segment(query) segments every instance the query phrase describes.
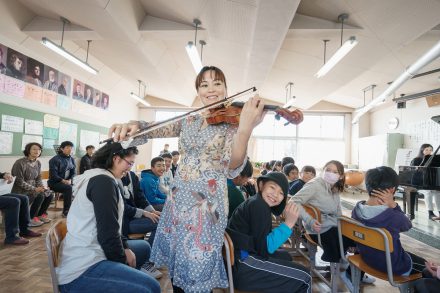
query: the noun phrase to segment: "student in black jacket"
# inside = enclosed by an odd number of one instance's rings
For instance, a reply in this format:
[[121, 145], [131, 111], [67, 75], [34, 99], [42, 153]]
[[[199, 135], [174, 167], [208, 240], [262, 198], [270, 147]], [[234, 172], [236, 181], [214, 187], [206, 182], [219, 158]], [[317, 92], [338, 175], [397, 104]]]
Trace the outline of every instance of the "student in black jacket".
[[155, 210], [153, 206], [147, 201], [140, 187], [139, 179], [135, 173], [130, 170], [121, 180], [123, 184], [124, 192], [123, 196], [124, 202], [123, 234], [127, 236], [132, 233], [141, 234], [151, 233], [148, 241], [152, 247], [156, 231], [161, 212]]
[[92, 156], [95, 150], [95, 147], [92, 145], [88, 145], [86, 148], [86, 153], [81, 159], [79, 169], [79, 174], [83, 174], [86, 170], [88, 170], [92, 168]]
[[72, 197], [72, 180], [75, 175], [75, 160], [71, 156], [72, 149], [73, 147], [73, 143], [69, 141], [65, 141], [61, 143], [61, 144], [57, 155], [50, 159], [49, 164], [49, 176], [48, 185], [50, 189], [56, 192], [61, 192], [63, 195], [63, 210], [62, 215], [66, 217], [71, 205]]
[[[287, 179], [283, 173], [277, 172], [271, 172], [266, 175], [260, 176], [257, 181], [259, 193], [237, 207], [228, 223], [227, 231], [233, 240], [236, 259], [233, 269], [234, 284], [237, 289], [247, 291], [272, 292], [311, 292], [311, 275], [305, 267], [294, 263], [281, 254], [277, 250], [290, 236], [299, 215], [299, 207], [292, 203], [286, 204], [288, 189]], [[278, 227], [272, 230], [272, 213], [278, 217], [284, 210], [285, 222]]]

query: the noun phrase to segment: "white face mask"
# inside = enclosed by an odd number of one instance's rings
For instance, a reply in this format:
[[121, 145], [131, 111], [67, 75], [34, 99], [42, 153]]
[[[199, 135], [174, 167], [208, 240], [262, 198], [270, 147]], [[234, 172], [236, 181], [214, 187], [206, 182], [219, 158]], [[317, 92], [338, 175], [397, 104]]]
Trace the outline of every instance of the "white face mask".
[[322, 175], [323, 180], [332, 185], [339, 181], [341, 175], [330, 172], [325, 171]]

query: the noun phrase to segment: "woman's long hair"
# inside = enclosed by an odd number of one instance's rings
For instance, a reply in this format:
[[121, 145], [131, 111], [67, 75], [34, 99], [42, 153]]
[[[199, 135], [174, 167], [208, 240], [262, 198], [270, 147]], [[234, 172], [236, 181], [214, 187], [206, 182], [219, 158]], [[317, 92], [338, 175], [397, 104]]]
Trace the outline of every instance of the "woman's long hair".
[[424, 156], [423, 152], [424, 150], [425, 149], [429, 147], [432, 149], [433, 149], [433, 146], [430, 144], [422, 144], [420, 147], [419, 152], [417, 156], [419, 158], [423, 158]]

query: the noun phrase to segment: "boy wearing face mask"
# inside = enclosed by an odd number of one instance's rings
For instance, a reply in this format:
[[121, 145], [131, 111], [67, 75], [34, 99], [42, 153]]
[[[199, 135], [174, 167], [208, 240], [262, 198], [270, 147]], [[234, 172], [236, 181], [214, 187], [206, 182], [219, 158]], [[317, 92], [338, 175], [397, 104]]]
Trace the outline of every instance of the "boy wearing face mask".
[[[367, 226], [378, 228], [384, 228], [390, 232], [392, 237], [394, 250], [391, 254], [391, 259], [393, 274], [405, 276], [416, 273], [421, 273], [425, 266], [425, 259], [404, 250], [400, 241], [400, 233], [408, 231], [412, 226], [411, 222], [394, 200], [394, 194], [399, 184], [396, 172], [391, 167], [382, 166], [367, 171], [365, 181], [366, 187], [369, 194], [369, 200], [358, 202], [352, 213], [352, 217]], [[358, 244], [358, 249], [363, 260], [370, 266], [380, 271], [385, 272], [387, 271], [384, 252]]]
[[[300, 209], [300, 216], [304, 223], [305, 228], [308, 234], [317, 242], [318, 240], [317, 233], [320, 233], [323, 252], [321, 259], [326, 262], [330, 262], [337, 263], [341, 261], [341, 257], [339, 245], [337, 222], [337, 218], [342, 215], [340, 199], [340, 193], [344, 191], [345, 178], [343, 165], [339, 161], [333, 160], [326, 163], [320, 176], [309, 181], [304, 186], [290, 201], [300, 204], [309, 204], [314, 206], [321, 211], [321, 223], [311, 217], [301, 206]], [[355, 247], [356, 243], [345, 237], [343, 245], [345, 251], [350, 247]], [[362, 274], [362, 281], [368, 283], [374, 283], [374, 278]], [[347, 286], [351, 286], [348, 276], [344, 280]]]

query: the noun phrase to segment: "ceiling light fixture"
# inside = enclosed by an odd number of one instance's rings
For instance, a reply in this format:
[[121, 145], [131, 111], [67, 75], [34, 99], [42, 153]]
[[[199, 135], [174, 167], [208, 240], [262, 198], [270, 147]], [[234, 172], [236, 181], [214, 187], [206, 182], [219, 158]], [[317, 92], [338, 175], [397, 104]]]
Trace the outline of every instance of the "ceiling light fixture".
[[133, 92], [130, 93], [130, 96], [134, 99], [146, 106], [149, 107], [151, 107], [151, 104], [144, 99], [140, 97], [140, 91], [141, 83], [144, 87], [144, 98], [145, 96], [146, 84], [144, 83], [140, 80], [138, 80], [139, 86], [138, 90], [138, 94], [136, 94]]
[[341, 21], [341, 46], [331, 58], [325, 63], [326, 44], [326, 40], [323, 41], [325, 46], [324, 51], [324, 64], [315, 75], [315, 77], [319, 78], [325, 75], [341, 60], [359, 43], [354, 36], [350, 37], [344, 44], [342, 44], [343, 36], [343, 29], [344, 21], [348, 18], [348, 14], [342, 14], [338, 16], [338, 20]]
[[[198, 27], [201, 23], [199, 19], [194, 19], [193, 22], [195, 26], [195, 37], [194, 42], [190, 41], [185, 47], [186, 50], [190, 60], [197, 75], [200, 72], [203, 67], [201, 58], [198, 53], [197, 48], [197, 35]], [[206, 43], [201, 41], [202, 49], [203, 51], [203, 45], [207, 44]]]
[[42, 38], [41, 43], [48, 48], [75, 64], [87, 71], [93, 74], [97, 74], [99, 71], [89, 65], [87, 61], [88, 61], [89, 46], [91, 41], [90, 40], [88, 41], [86, 61], [83, 61], [66, 50], [63, 46], [64, 35], [65, 27], [66, 24], [70, 24], [70, 22], [66, 19], [62, 17], [61, 19], [63, 23], [62, 36], [61, 41], [61, 45], [58, 45], [52, 41], [45, 37]]
[[286, 102], [283, 106], [283, 108], [290, 108], [293, 104], [296, 97], [291, 95], [292, 89], [292, 88], [294, 84], [293, 82], [288, 82], [285, 87], [286, 93]]

